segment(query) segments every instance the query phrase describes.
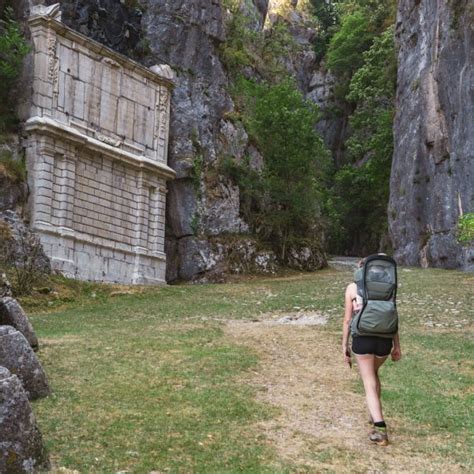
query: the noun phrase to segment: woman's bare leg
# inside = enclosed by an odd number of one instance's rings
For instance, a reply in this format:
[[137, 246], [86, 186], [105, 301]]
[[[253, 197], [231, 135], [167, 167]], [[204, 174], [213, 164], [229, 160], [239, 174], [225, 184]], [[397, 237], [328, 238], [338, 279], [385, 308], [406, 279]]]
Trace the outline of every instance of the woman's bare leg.
[[379, 398], [380, 400], [381, 398], [381, 385], [378, 373], [379, 368], [381, 367], [388, 357], [388, 356], [384, 357], [375, 357], [375, 369], [377, 384], [377, 391]]
[[380, 381], [378, 377], [378, 369], [387, 358], [377, 358], [373, 355], [356, 355], [360, 373], [364, 385], [368, 410], [374, 422], [384, 421], [380, 398]]

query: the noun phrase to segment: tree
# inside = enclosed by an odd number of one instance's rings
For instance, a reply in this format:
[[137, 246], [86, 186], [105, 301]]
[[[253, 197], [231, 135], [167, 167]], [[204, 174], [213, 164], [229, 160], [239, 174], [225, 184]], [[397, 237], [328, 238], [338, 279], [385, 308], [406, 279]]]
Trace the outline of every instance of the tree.
[[317, 59], [319, 62], [325, 56], [329, 43], [333, 35], [340, 20], [340, 15], [337, 6], [339, 2], [336, 0], [332, 1], [324, 0], [311, 0], [314, 15], [317, 19], [319, 26], [318, 33], [314, 47]]
[[349, 120], [352, 133], [347, 142], [347, 153], [349, 163], [336, 173], [331, 196], [329, 213], [332, 217], [332, 242], [333, 250], [338, 251], [357, 248], [361, 252], [369, 253], [378, 250], [379, 242], [386, 229], [387, 221], [386, 211], [389, 197], [389, 184], [393, 146], [393, 137], [392, 133], [396, 79], [396, 63], [393, 26], [389, 28], [375, 39], [370, 49], [363, 54], [363, 64], [354, 74], [350, 83], [347, 100], [351, 102], [355, 109]]
[[11, 94], [11, 90], [20, 73], [24, 56], [28, 53], [29, 47], [25, 39], [22, 34], [19, 24], [15, 21], [13, 11], [11, 7], [7, 7], [3, 13], [4, 19], [0, 21], [0, 79], [2, 86], [0, 89], [0, 109], [4, 109], [0, 114], [0, 131], [13, 124], [15, 120], [12, 103], [13, 94]]
[[320, 223], [321, 183], [327, 161], [328, 154], [319, 136], [313, 129], [318, 117], [318, 111], [314, 104], [306, 101], [292, 80], [288, 79], [276, 85], [258, 84], [244, 80], [240, 81], [243, 98], [242, 118], [251, 138], [264, 157], [263, 169], [259, 172], [252, 170], [248, 164], [240, 166], [234, 174], [238, 181], [244, 203], [243, 209], [250, 211], [245, 217], [250, 226], [262, 240], [272, 244], [282, 262], [286, 262], [289, 247], [300, 245], [302, 241], [315, 245], [321, 245], [322, 231]]
[[371, 30], [369, 21], [362, 11], [355, 11], [343, 18], [340, 30], [332, 37], [327, 54], [327, 65], [332, 72], [341, 79], [348, 81], [356, 70], [362, 65], [362, 53], [369, 48], [373, 40], [374, 34]]

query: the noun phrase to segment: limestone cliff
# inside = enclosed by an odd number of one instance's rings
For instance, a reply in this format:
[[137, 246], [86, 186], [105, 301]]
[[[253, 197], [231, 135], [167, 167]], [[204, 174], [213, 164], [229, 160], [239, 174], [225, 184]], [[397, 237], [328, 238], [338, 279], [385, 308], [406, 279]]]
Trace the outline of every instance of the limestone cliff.
[[[177, 85], [173, 94], [169, 160], [170, 166], [177, 171], [177, 179], [169, 185], [167, 221], [169, 225], [167, 234], [168, 280], [179, 278], [188, 279], [222, 265], [230, 258], [255, 260], [247, 263], [266, 271], [269, 263], [275, 257], [268, 253], [253, 252], [235, 255], [236, 250], [243, 247], [237, 243], [213, 243], [213, 238], [225, 234], [241, 234], [247, 231], [247, 225], [240, 217], [239, 189], [218, 170], [223, 158], [230, 156], [237, 161], [247, 154], [257, 163], [263, 159], [250, 143], [245, 129], [228, 118], [235, 108], [229, 91], [232, 83], [219, 54], [219, 48], [226, 40], [226, 20], [231, 13], [225, 8], [225, 2], [214, 0], [176, 0], [172, 2], [164, 0], [146, 0], [141, 2], [144, 11], [142, 27], [151, 49], [150, 56], [154, 62], [167, 62], [177, 73]], [[312, 44], [315, 32], [303, 14], [296, 9], [298, 2], [254, 0], [242, 3], [242, 12], [250, 18], [253, 28], [270, 32], [274, 23], [280, 20], [279, 9], [282, 3], [289, 5], [288, 25], [291, 36], [298, 46], [294, 56], [283, 58], [286, 68], [297, 80], [302, 91], [316, 100], [323, 101], [327, 95], [328, 81], [325, 77], [313, 79], [316, 62]], [[255, 245], [249, 242], [246, 246], [252, 249]]]
[[394, 126], [394, 153], [390, 186], [389, 221], [391, 236], [398, 261], [403, 264], [452, 268], [474, 268], [474, 249], [458, 245], [456, 238], [456, 224], [461, 213], [473, 212], [474, 148], [473, 118], [474, 114], [474, 8], [470, 0], [401, 0], [398, 5], [397, 38], [399, 46], [398, 82], [396, 103], [397, 113]]

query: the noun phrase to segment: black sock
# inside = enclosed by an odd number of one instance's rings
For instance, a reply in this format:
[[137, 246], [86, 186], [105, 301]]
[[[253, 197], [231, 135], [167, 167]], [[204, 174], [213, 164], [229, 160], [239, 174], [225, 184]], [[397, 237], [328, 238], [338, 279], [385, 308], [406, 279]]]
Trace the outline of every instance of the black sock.
[[386, 428], [386, 424], [385, 421], [381, 421], [377, 422], [374, 422], [374, 426], [377, 427], [382, 428]]

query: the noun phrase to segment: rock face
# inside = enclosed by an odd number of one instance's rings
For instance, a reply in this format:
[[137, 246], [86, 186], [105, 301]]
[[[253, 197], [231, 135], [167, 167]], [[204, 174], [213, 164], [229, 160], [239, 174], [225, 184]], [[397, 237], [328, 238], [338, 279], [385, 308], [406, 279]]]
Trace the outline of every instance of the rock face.
[[179, 244], [185, 247], [180, 251], [184, 257], [179, 276], [182, 280], [193, 279], [200, 282], [223, 282], [223, 275], [248, 273], [261, 274], [274, 274], [278, 268], [277, 258], [271, 250], [258, 248], [253, 239], [238, 237], [232, 238], [228, 236], [227, 238], [213, 238], [202, 240], [192, 238], [191, 242], [187, 242], [187, 238], [180, 239]]
[[[26, 183], [11, 174], [4, 164], [0, 163], [0, 212], [7, 210], [20, 208], [24, 204], [27, 193], [27, 188]], [[17, 137], [11, 137], [10, 143], [6, 143], [0, 144], [0, 156], [11, 156], [13, 163], [15, 159], [18, 163], [21, 159], [18, 155], [17, 151], [19, 147]]]
[[42, 472], [49, 469], [49, 463], [40, 432], [26, 394], [17, 376], [13, 375], [4, 367], [0, 367], [0, 473], [31, 473]]
[[[223, 11], [220, 2], [216, 0], [178, 0], [171, 2], [164, 0], [143, 1], [144, 11], [142, 26], [151, 48], [151, 57], [169, 64], [177, 73], [177, 83], [172, 98], [170, 132], [169, 164], [177, 173], [177, 179], [169, 185], [167, 216], [168, 281], [178, 278], [192, 279], [209, 266], [209, 259], [205, 265], [199, 255], [209, 254], [211, 250], [209, 242], [196, 237], [197, 233], [209, 236], [225, 233], [236, 233], [246, 231], [247, 227], [239, 215], [239, 189], [216, 171], [220, 160], [226, 154], [243, 154], [247, 144], [246, 131], [237, 128], [225, 119], [225, 115], [233, 110], [233, 104], [228, 91], [229, 83], [219, 56], [218, 47], [225, 39]], [[260, 9], [254, 12], [257, 20], [261, 18], [265, 5], [259, 2]]]
[[11, 326], [21, 333], [22, 333], [34, 351], [38, 350], [39, 346], [38, 340], [31, 324], [27, 316], [18, 302], [13, 297], [5, 297], [0, 299], [0, 325], [6, 325]]
[[[6, 259], [8, 265], [14, 265], [25, 268], [25, 264], [31, 271], [40, 274], [51, 274], [51, 265], [38, 238], [15, 211], [8, 210], [4, 212], [0, 212], [0, 230], [7, 231], [8, 236], [3, 238], [0, 243], [3, 254], [1, 257]], [[5, 232], [1, 233], [5, 236]]]
[[5, 367], [19, 378], [30, 400], [44, 397], [50, 394], [50, 389], [46, 375], [40, 363], [32, 349], [23, 335], [11, 326], [0, 326], [0, 366]]
[[456, 224], [461, 213], [473, 212], [474, 140], [472, 121], [474, 114], [474, 11], [469, 1], [428, 0], [424, 1], [401, 0], [399, 4], [397, 30], [399, 49], [398, 69], [397, 112], [394, 127], [395, 148], [390, 186], [389, 223], [391, 236], [398, 261], [403, 264], [452, 268], [474, 269], [474, 249], [460, 246], [456, 240]]
[[140, 44], [141, 34], [140, 24], [142, 13], [139, 2], [129, 1], [103, 0], [64, 0], [60, 2], [53, 0], [47, 0], [45, 4], [50, 5], [60, 3], [64, 22], [81, 33], [114, 49], [119, 52], [129, 56], [139, 56], [145, 52]]

